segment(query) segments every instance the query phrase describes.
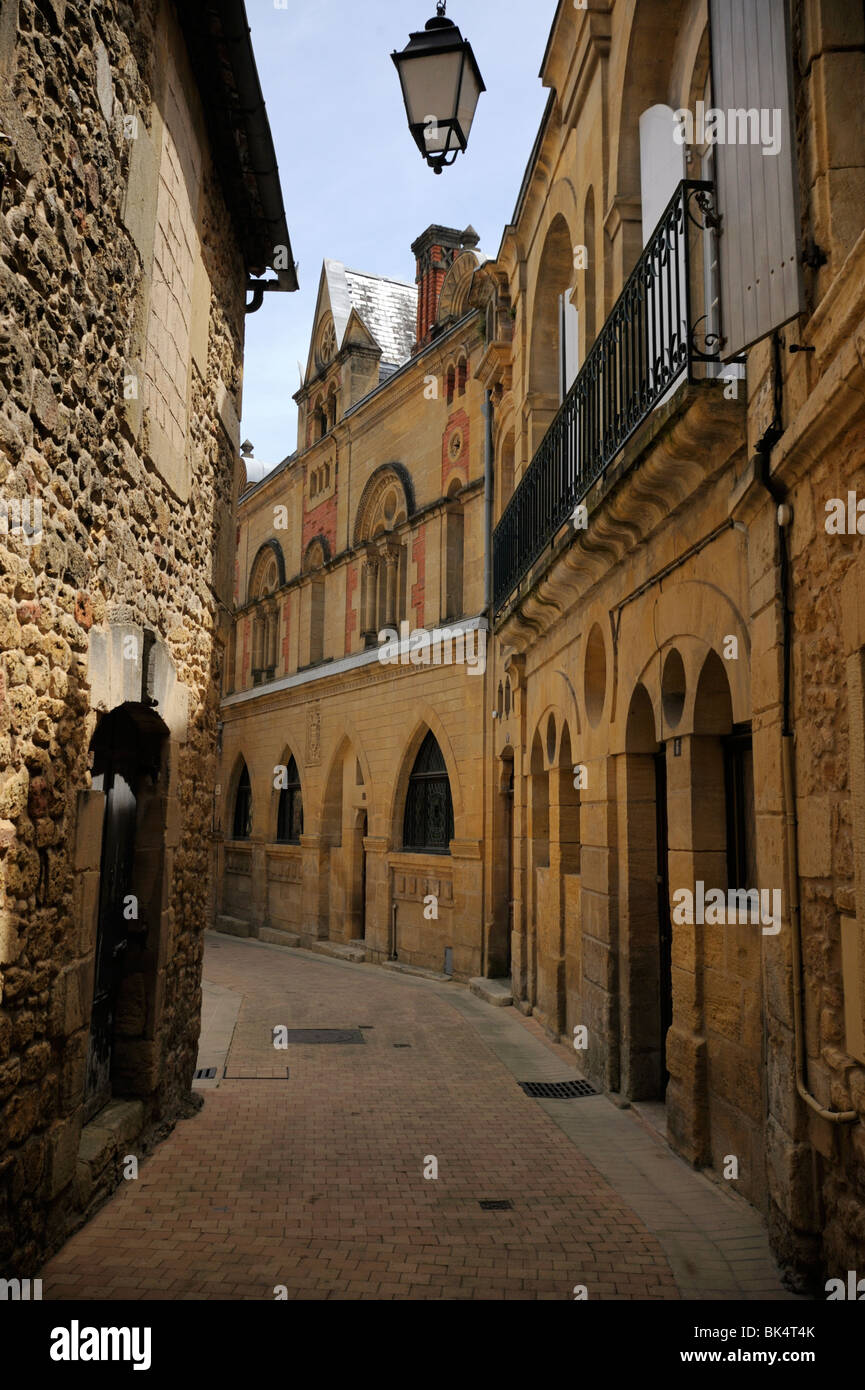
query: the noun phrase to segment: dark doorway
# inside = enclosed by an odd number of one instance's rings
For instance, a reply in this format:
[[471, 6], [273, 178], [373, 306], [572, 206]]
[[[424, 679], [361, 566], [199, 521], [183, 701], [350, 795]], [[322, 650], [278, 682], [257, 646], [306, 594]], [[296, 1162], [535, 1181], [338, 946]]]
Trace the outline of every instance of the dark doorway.
[[504, 974], [508, 979], [511, 975], [511, 966], [512, 936], [514, 928], [514, 908], [515, 904], [514, 879], [514, 763], [511, 759], [505, 791], [506, 803], [507, 869], [507, 892], [508, 896], [507, 911], [505, 966]]
[[93, 756], [92, 788], [105, 794], [97, 933], [94, 964], [94, 990], [86, 1070], [84, 1118], [90, 1120], [111, 1098], [117, 998], [127, 966], [131, 938], [140, 939], [145, 926], [136, 889], [136, 839], [141, 816], [141, 801], [148, 807], [160, 773], [160, 756], [165, 727], [150, 712], [131, 707], [123, 707], [102, 718], [90, 745]]
[[724, 762], [727, 826], [727, 856], [728, 888], [749, 890], [757, 887], [756, 848], [756, 829], [752, 738], [750, 726], [736, 726], [732, 734], [722, 739]]
[[360, 923], [359, 934], [361, 940], [365, 940], [366, 930], [367, 859], [364, 841], [368, 834], [368, 814], [364, 813], [360, 828], [360, 857], [361, 861], [360, 884]]
[[666, 1061], [666, 1041], [668, 1031], [672, 1023], [673, 1011], [671, 960], [672, 930], [670, 907], [669, 879], [666, 752], [664, 748], [654, 755], [655, 777], [655, 793], [659, 951], [659, 1006], [660, 1096], [664, 1095], [669, 1077]]

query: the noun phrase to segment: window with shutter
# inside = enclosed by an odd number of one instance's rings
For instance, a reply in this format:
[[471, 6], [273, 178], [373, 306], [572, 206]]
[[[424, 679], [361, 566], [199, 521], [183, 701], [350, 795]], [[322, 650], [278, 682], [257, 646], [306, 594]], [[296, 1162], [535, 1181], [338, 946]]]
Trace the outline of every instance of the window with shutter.
[[705, 114], [707, 127], [714, 112], [720, 112], [715, 157], [718, 210], [722, 218], [719, 246], [723, 358], [729, 360], [800, 313], [805, 307], [800, 263], [797, 164], [786, 0], [710, 0], [713, 109]]

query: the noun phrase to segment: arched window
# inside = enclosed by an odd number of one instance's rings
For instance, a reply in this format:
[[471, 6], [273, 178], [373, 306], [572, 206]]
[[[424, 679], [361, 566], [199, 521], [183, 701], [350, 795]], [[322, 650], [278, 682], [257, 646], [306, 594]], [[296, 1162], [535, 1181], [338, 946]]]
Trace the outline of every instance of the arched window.
[[465, 395], [467, 376], [467, 362], [465, 358], [461, 358], [458, 363], [457, 370], [457, 389], [460, 396]]
[[303, 810], [301, 786], [295, 758], [292, 756], [287, 768], [286, 786], [280, 792], [277, 823], [277, 842], [287, 844], [298, 844], [303, 831]]
[[246, 766], [244, 763], [240, 776], [235, 797], [233, 827], [233, 838], [237, 840], [249, 839], [251, 834], [252, 810], [252, 797], [250, 777]]
[[450, 784], [443, 756], [433, 733], [429, 730], [420, 748], [409, 780], [404, 822], [403, 846], [406, 850], [430, 853], [447, 854], [454, 835], [454, 819]]
[[452, 404], [455, 390], [456, 374], [453, 365], [447, 370], [446, 383], [446, 401], [448, 405]]

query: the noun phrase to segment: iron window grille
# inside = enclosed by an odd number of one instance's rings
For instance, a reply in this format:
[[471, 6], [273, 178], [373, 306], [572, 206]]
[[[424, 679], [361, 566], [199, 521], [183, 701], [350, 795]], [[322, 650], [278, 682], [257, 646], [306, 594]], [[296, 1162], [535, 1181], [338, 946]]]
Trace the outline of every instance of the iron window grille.
[[426, 736], [418, 753], [409, 781], [404, 820], [403, 846], [405, 850], [427, 853], [448, 854], [454, 831], [453, 805], [449, 780], [443, 755], [431, 730]]

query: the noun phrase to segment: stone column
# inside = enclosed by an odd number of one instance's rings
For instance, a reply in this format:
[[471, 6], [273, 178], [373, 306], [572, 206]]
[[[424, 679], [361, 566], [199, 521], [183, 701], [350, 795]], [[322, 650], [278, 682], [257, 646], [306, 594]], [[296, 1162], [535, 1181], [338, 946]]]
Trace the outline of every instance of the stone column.
[[[704, 1165], [711, 1161], [708, 1126], [707, 1049], [703, 1016], [703, 975], [706, 967], [724, 969], [723, 938], [719, 929], [673, 922], [671, 955], [673, 1004], [673, 1021], [666, 1041], [666, 1059], [670, 1077], [666, 1095], [669, 1136], [682, 1154], [693, 1164]], [[723, 788], [723, 769], [714, 768], [715, 776], [707, 781], [704, 754], [715, 740], [683, 735], [667, 753], [668, 862], [671, 903], [677, 890], [686, 889], [693, 892], [699, 879], [709, 886], [726, 885], [726, 833], [723, 797], [717, 794], [718, 781]]]
[[362, 601], [361, 636], [366, 639], [371, 635], [376, 637], [376, 594], [378, 574], [378, 556], [369, 554], [363, 563], [362, 572]]
[[386, 607], [384, 625], [391, 628], [396, 628], [396, 604], [398, 556], [389, 548], [384, 555], [384, 561], [386, 568]]
[[389, 837], [367, 835], [363, 843], [367, 858], [366, 865], [366, 903], [365, 942], [368, 960], [378, 963], [388, 958], [391, 904], [391, 878], [388, 858], [391, 847]]

